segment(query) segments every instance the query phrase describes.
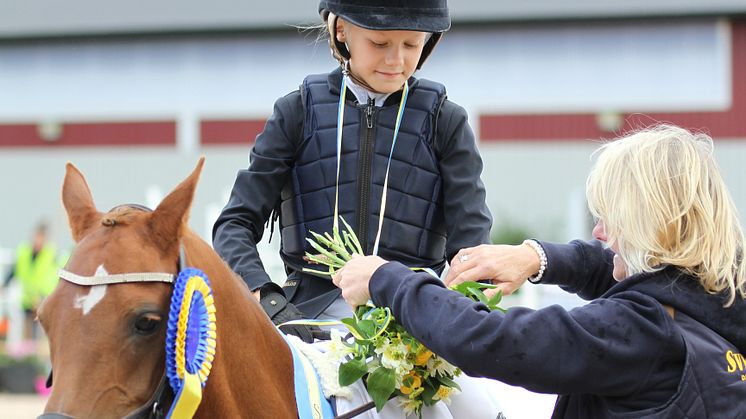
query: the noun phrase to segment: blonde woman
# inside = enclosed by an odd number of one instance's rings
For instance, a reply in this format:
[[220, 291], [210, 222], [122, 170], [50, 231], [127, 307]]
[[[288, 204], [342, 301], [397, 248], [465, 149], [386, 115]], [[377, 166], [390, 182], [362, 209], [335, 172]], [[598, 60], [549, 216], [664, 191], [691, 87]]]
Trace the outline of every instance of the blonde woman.
[[744, 238], [736, 210], [714, 159], [712, 139], [672, 126], [658, 126], [603, 145], [587, 182], [587, 197], [590, 210], [597, 219], [592, 242], [575, 241], [564, 245], [529, 240], [518, 246], [484, 245], [461, 250], [454, 258], [444, 285], [479, 279], [490, 279], [508, 294], [527, 281], [555, 284], [593, 302], [568, 311], [557, 305], [541, 309], [513, 308], [504, 313], [485, 311], [485, 307], [448, 290], [438, 280], [375, 257], [355, 258], [334, 278], [346, 300], [355, 306], [371, 297], [376, 304], [391, 307], [395, 316], [423, 343], [471, 375], [483, 375], [535, 391], [560, 394], [553, 418], [746, 418], [746, 266], [744, 262]]

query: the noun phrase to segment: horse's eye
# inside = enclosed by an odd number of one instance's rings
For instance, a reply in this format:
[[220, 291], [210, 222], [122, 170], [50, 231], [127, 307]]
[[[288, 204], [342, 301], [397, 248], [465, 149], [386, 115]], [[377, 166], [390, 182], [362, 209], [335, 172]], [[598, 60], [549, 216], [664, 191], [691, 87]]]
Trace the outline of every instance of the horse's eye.
[[161, 316], [153, 313], [146, 313], [139, 316], [136, 320], [134, 324], [134, 328], [136, 333], [143, 335], [149, 335], [155, 332], [158, 328], [161, 322]]

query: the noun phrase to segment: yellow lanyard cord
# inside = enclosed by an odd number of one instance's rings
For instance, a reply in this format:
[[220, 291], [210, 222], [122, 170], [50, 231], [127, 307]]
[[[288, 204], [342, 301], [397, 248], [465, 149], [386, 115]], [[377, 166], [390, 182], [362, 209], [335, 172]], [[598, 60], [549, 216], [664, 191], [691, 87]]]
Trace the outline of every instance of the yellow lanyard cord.
[[[403, 89], [394, 130], [393, 138], [388, 160], [382, 194], [379, 215], [378, 227], [372, 254], [377, 256], [382, 229], [387, 199], [388, 180], [393, 152], [397, 139], [405, 105], [408, 95], [409, 87], [406, 81], [403, 86]], [[337, 134], [337, 163], [335, 193], [335, 202], [333, 228], [338, 231], [339, 207], [339, 181], [341, 162], [342, 138], [342, 133], [344, 122], [344, 112], [346, 96], [346, 78], [343, 76], [338, 107]], [[360, 214], [361, 218], [368, 214]]]

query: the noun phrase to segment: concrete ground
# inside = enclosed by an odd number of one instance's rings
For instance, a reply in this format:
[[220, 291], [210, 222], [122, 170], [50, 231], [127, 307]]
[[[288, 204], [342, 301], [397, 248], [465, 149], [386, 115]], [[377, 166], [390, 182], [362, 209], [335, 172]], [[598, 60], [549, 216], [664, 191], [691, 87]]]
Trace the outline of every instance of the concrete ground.
[[[554, 396], [535, 394], [522, 389], [497, 382], [492, 382], [495, 391], [500, 395], [498, 399], [503, 407], [503, 411], [507, 419], [533, 419], [550, 418], [555, 398]], [[43, 412], [47, 397], [37, 395], [0, 393], [0, 417], [4, 419], [33, 419]]]
[[46, 397], [32, 394], [18, 394], [0, 393], [0, 417], [7, 419], [30, 419], [35, 418], [42, 413], [46, 402]]

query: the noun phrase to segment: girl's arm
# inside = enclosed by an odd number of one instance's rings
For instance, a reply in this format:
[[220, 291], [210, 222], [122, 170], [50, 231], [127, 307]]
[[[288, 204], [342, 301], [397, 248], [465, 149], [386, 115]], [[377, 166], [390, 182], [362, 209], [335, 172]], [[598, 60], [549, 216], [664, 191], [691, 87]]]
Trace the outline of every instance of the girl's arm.
[[445, 99], [439, 114], [434, 147], [439, 160], [439, 167], [443, 181], [443, 194], [444, 218], [447, 225], [447, 234], [446, 257], [449, 262], [460, 249], [481, 244], [491, 243], [490, 236], [492, 218], [486, 203], [486, 192], [481, 178], [483, 163], [475, 142], [475, 137], [469, 124], [466, 112], [463, 108]]
[[213, 227], [213, 244], [216, 251], [238, 275], [242, 277], [252, 291], [271, 281], [263, 266], [256, 248], [257, 243], [261, 240], [265, 224], [268, 220], [273, 209], [277, 208], [282, 190], [292, 169], [295, 159], [296, 149], [301, 137], [303, 118], [303, 113], [300, 93], [296, 91], [276, 101], [273, 114], [267, 121], [263, 132], [259, 134], [251, 151], [249, 168], [238, 172], [229, 200]]

